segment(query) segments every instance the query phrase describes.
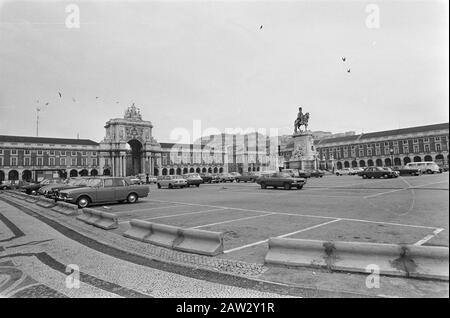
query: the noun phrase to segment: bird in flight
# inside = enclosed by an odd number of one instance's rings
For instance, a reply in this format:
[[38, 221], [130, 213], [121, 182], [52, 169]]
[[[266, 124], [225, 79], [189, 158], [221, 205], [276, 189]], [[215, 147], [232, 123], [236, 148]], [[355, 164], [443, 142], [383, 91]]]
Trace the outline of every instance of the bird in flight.
[[261, 30], [263, 27], [263, 25], [261, 25], [259, 29]]
[[349, 69], [348, 68], [347, 73], [351, 73], [351, 70]]
[[72, 98], [73, 102], [76, 102], [75, 98]]
[[58, 93], [60, 98], [62, 97], [62, 95], [59, 91]]
[[45, 106], [49, 105], [49, 103], [48, 101], [45, 105], [47, 105]]
[[342, 57], [342, 61], [345, 62], [346, 61], [346, 57]]
[[96, 97], [97, 100], [99, 97]]

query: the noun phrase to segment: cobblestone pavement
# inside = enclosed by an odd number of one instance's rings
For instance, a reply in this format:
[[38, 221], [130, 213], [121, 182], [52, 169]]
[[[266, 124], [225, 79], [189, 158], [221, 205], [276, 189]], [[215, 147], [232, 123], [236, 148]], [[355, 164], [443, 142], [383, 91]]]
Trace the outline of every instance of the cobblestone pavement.
[[[277, 297], [281, 295], [251, 289], [210, 282], [144, 266], [122, 260], [97, 251], [66, 237], [52, 228], [0, 200], [0, 247], [0, 295], [4, 297], [239, 297]], [[76, 276], [80, 278], [79, 288], [77, 288], [75, 281]], [[79, 269], [79, 273], [74, 271], [70, 269]]]

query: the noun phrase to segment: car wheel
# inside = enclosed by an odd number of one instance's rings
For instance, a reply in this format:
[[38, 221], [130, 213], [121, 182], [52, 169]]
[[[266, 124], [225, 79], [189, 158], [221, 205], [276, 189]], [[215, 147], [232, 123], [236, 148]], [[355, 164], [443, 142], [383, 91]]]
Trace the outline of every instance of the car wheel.
[[425, 171], [429, 174], [433, 174], [433, 172], [434, 171], [430, 170]]
[[157, 185], [158, 189], [161, 189], [161, 184], [158, 183]]
[[286, 190], [290, 190], [291, 188], [291, 184], [287, 183], [284, 184], [284, 189]]
[[84, 208], [88, 207], [91, 202], [90, 201], [89, 197], [85, 196], [80, 197], [77, 201], [77, 204], [79, 208]]
[[262, 183], [260, 184], [262, 189], [266, 189], [267, 187], [268, 186], [264, 183]]
[[137, 194], [133, 193], [129, 194], [127, 198], [127, 202], [132, 203], [134, 203], [138, 201], [138, 197]]
[[298, 185], [297, 188], [299, 190], [303, 188], [303, 185]]
[[200, 184], [196, 184], [196, 187], [200, 187]]
[[384, 178], [386, 179], [390, 177], [389, 176], [388, 174], [384, 174], [383, 177]]
[[363, 174], [362, 177], [363, 179], [367, 179], [367, 175]]
[[169, 184], [168, 187], [169, 189], [173, 189], [173, 188], [172, 184]]
[[235, 182], [240, 183], [240, 180], [238, 179], [235, 180], [237, 181]]
[[278, 189], [278, 186], [273, 186], [274, 189]]

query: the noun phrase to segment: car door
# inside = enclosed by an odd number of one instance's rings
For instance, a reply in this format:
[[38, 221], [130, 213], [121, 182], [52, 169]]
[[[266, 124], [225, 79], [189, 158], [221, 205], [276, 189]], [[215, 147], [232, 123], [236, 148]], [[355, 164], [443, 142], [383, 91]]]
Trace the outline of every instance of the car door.
[[113, 178], [105, 178], [99, 188], [97, 188], [97, 201], [102, 202], [114, 201], [115, 193], [113, 183]]
[[127, 199], [130, 186], [127, 185], [123, 179], [119, 178], [114, 178], [113, 181], [114, 193], [115, 193], [113, 201], [114, 200], [125, 200]]

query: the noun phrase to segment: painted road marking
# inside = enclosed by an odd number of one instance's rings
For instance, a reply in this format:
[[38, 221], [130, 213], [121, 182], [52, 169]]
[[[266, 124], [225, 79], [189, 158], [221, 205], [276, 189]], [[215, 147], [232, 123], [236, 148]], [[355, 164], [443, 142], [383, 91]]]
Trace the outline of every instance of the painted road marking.
[[253, 212], [266, 213], [271, 213], [277, 215], [283, 215], [303, 217], [307, 217], [325, 219], [340, 219], [344, 221], [350, 221], [367, 223], [378, 224], [391, 225], [409, 227], [416, 228], [433, 229], [433, 230], [438, 228], [431, 226], [415, 225], [409, 224], [395, 223], [379, 221], [374, 221], [359, 219], [341, 217], [335, 216], [336, 217], [326, 216], [310, 215], [282, 212], [268, 211], [248, 209], [230, 207], [199, 204], [192, 203], [172, 202], [171, 201], [155, 200], [158, 201], [174, 203], [190, 205], [198, 206], [202, 206], [216, 208], [245, 211]]
[[[332, 223], [333, 223], [341, 220], [339, 219], [334, 219], [334, 220], [316, 225], [297, 231], [278, 236], [276, 237], [278, 238], [282, 238], [299, 233], [313, 229]], [[244, 249], [250, 247], [258, 245], [265, 243], [269, 241], [269, 238], [264, 240], [248, 244], [242, 246], [227, 250], [223, 252], [225, 254]]]
[[152, 207], [139, 209], [123, 211], [119, 211], [115, 212], [114, 211], [111, 213], [118, 214], [122, 214], [132, 212], [139, 212], [151, 210], [160, 209], [170, 208], [177, 207], [182, 207], [184, 206], [179, 204], [176, 204], [167, 206]]
[[191, 229], [195, 229], [205, 227], [213, 226], [221, 224], [229, 223], [237, 221], [241, 221], [256, 218], [263, 217], [271, 215], [274, 215], [274, 213], [266, 213], [268, 214], [254, 216], [241, 218], [230, 220], [214, 223], [203, 225], [197, 226], [195, 227], [191, 227]]
[[420, 185], [410, 187], [399, 189], [394, 190], [380, 193], [375, 194], [363, 197], [365, 199], [371, 198], [383, 195], [388, 194], [395, 192], [407, 190], [412, 189], [417, 189], [426, 186], [431, 185], [444, 183], [448, 183], [448, 181], [445, 181], [441, 182], [437, 182]]
[[219, 211], [225, 210], [221, 208], [218, 208], [216, 209], [205, 210], [203, 211], [189, 212], [172, 215], [168, 215], [155, 217], [140, 219], [143, 220], [151, 220], [167, 218], [176, 217], [180, 216], [197, 214], [204, 213]]
[[422, 239], [415, 243], [413, 245], [420, 246], [424, 244], [444, 230], [443, 228], [439, 228], [432, 232], [434, 233], [426, 236]]

